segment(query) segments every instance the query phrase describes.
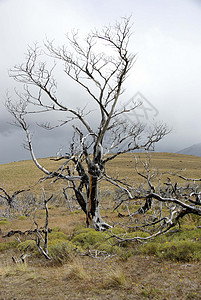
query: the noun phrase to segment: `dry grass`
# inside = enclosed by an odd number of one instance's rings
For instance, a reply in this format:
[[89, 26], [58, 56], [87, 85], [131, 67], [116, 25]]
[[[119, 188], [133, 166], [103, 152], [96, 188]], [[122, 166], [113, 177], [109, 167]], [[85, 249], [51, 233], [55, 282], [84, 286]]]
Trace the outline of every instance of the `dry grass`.
[[[16, 253], [16, 249], [9, 249], [8, 251], [0, 252], [0, 299], [51, 299], [145, 299], [201, 299], [201, 281], [200, 276], [201, 268], [201, 264], [191, 262], [187, 263], [161, 260], [153, 256], [131, 255], [127, 260], [123, 260], [117, 255], [111, 258], [98, 258], [96, 259], [85, 256], [74, 256], [62, 266], [51, 265], [42, 257], [38, 258], [34, 256], [27, 257], [27, 264], [13, 264], [12, 259], [13, 254], [18, 258], [21, 253]], [[66, 218], [66, 227], [72, 222], [79, 221], [79, 215], [74, 216], [68, 215]], [[56, 225], [60, 225], [58, 218]]]
[[[95, 259], [85, 256], [73, 256], [65, 264], [60, 266], [49, 264], [43, 257], [28, 256], [26, 265], [20, 264], [15, 265], [12, 261], [12, 256], [20, 257], [20, 253], [13, 249], [0, 252], [0, 299], [12, 300], [15, 299], [77, 299], [111, 299], [115, 300], [122, 299], [187, 299], [201, 299], [201, 281], [200, 276], [201, 268], [201, 264], [191, 262], [187, 263], [170, 260], [162, 260], [154, 256], [140, 255], [131, 255], [125, 261], [117, 255], [113, 257]], [[64, 226], [67, 233], [77, 223], [84, 224], [84, 214], [66, 214], [65, 218], [59, 219], [61, 208], [55, 208], [50, 210], [50, 216], [55, 218], [55, 226], [59, 227]], [[17, 220], [18, 228], [20, 228], [20, 223], [24, 227], [28, 226], [30, 220], [25, 220], [21, 221]], [[15, 219], [9, 222], [10, 229], [15, 225]], [[5, 229], [3, 226], [9, 226], [3, 224], [2, 229], [3, 233]]]
[[0, 276], [5, 277], [13, 277], [26, 275], [26, 277], [29, 277], [31, 274], [31, 278], [34, 278], [35, 276], [34, 271], [30, 268], [29, 267], [27, 263], [25, 262], [26, 263], [9, 264], [0, 268]]
[[[31, 188], [34, 192], [38, 191], [38, 186], [36, 186], [37, 182], [45, 175], [37, 168], [32, 160], [26, 160], [28, 161], [12, 162], [14, 163], [4, 164], [0, 165], [1, 181], [1, 186], [5, 186], [3, 187], [9, 192], [13, 192], [17, 190]], [[39, 161], [43, 166], [48, 168], [50, 171], [55, 169], [59, 166], [58, 162], [52, 161], [50, 157], [45, 159], [39, 159]], [[61, 186], [61, 184], [56, 184], [54, 188], [53, 187], [50, 183], [51, 182], [48, 182], [44, 184], [46, 190], [48, 191], [52, 191], [52, 189], [56, 191], [57, 186]]]
[[[0, 165], [0, 172], [1, 174], [0, 183], [7, 191], [12, 192], [21, 189], [26, 189], [31, 186], [32, 191], [35, 192], [41, 191], [38, 186], [35, 186], [39, 179], [43, 177], [44, 174], [36, 167], [32, 160], [28, 161], [15, 162], [7, 164]], [[162, 172], [166, 172], [171, 170], [173, 172], [178, 172], [180, 170], [186, 170], [182, 172], [183, 176], [186, 176], [194, 178], [200, 178], [201, 161], [201, 157], [192, 156], [179, 154], [165, 153], [151, 153], [151, 164], [152, 168], [158, 169]], [[107, 168], [108, 174], [117, 176], [119, 173], [119, 178], [127, 179], [132, 182], [137, 182], [142, 179], [140, 179], [135, 170], [135, 162], [134, 158], [132, 154], [125, 154], [112, 161], [107, 164]], [[45, 188], [47, 192], [56, 192], [64, 186], [65, 184], [62, 180], [56, 184], [52, 185], [50, 181], [45, 183]], [[53, 170], [59, 166], [59, 162], [56, 162], [47, 157], [46, 159], [39, 159], [40, 163], [50, 170]], [[143, 160], [145, 157], [145, 153], [139, 154], [141, 155], [136, 154], [137, 157]], [[105, 181], [103, 184], [105, 187], [110, 186]]]
[[90, 276], [87, 275], [87, 272], [86, 272], [82, 262], [80, 258], [74, 257], [70, 263], [65, 265], [64, 266], [62, 274], [64, 280], [70, 280], [68, 279], [77, 280], [90, 280]]
[[[169, 153], [156, 153], [152, 152], [151, 155], [151, 168], [157, 170], [161, 173], [170, 172], [176, 173], [183, 170], [180, 174], [184, 176], [188, 176], [190, 178], [200, 178], [201, 176], [200, 172], [201, 166], [201, 157], [192, 156], [179, 154]], [[128, 178], [129, 181], [138, 182], [142, 180], [137, 174], [135, 170], [135, 160], [133, 154], [126, 154], [117, 158], [116, 160], [109, 162], [107, 170], [109, 174], [116, 176], [119, 174], [120, 178]], [[145, 161], [146, 153], [135, 154], [139, 161], [139, 169], [141, 172], [140, 164], [140, 160]], [[181, 181], [178, 179], [177, 177], [177, 181]]]
[[117, 288], [125, 287], [127, 282], [126, 279], [124, 272], [120, 269], [119, 268], [111, 270], [110, 271], [107, 275], [106, 279], [105, 280], [105, 287], [109, 288], [110, 287], [119, 287]]
[[[14, 267], [14, 270], [10, 276], [0, 275], [0, 299], [91, 299], [162, 299], [201, 299], [200, 276], [201, 266], [194, 264], [182, 264], [169, 261], [167, 262], [161, 262], [152, 257], [131, 256], [126, 262], [122, 262], [117, 259], [94, 259], [85, 257], [78, 262], [71, 262], [61, 267], [51, 267], [43, 265], [30, 266], [20, 271]], [[10, 269], [14, 266], [10, 265]]]
[[[115, 300], [124, 299], [187, 299], [201, 299], [201, 264], [192, 261], [187, 263], [170, 260], [164, 260], [153, 255], [134, 255], [130, 246], [130, 255], [124, 259], [118, 256], [93, 258], [85, 256], [73, 256], [61, 266], [49, 263], [42, 257], [33, 256], [27, 257], [26, 264], [13, 264], [12, 256], [20, 257], [20, 252], [15, 247], [0, 251], [0, 299], [8, 300], [19, 299], [25, 300], [32, 299], [98, 299], [111, 299]], [[30, 160], [29, 161], [0, 165], [1, 183], [8, 191], [12, 191], [34, 185], [42, 175]], [[200, 177], [201, 158], [197, 157], [163, 153], [152, 153], [152, 167], [159, 168], [163, 171], [175, 171], [186, 168], [183, 176]], [[49, 228], [58, 227], [65, 235], [71, 235], [76, 226], [85, 226], [85, 217], [82, 212], [70, 213], [67, 207], [58, 207], [50, 204], [49, 215]], [[135, 164], [132, 156], [124, 155], [108, 165], [108, 173], [113, 174], [120, 173], [122, 178], [128, 177], [130, 181], [136, 181]], [[31, 227], [32, 221], [28, 218], [6, 220], [0, 226], [2, 233], [19, 229], [23, 231]], [[44, 212], [39, 210], [36, 220], [40, 227], [44, 225]], [[109, 211], [102, 211], [103, 215], [107, 214], [109, 220], [115, 219], [116, 215]], [[0, 243], [13, 242], [15, 238], [3, 238], [0, 233]], [[49, 193], [60, 188], [47, 184], [46, 189]], [[44, 158], [43, 162], [47, 165], [56, 163]]]

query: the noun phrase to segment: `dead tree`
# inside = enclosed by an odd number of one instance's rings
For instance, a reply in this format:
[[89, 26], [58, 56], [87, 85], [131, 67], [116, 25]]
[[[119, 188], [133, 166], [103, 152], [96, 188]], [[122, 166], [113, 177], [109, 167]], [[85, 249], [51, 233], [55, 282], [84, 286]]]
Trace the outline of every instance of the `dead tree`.
[[[44, 188], [43, 190], [43, 196], [45, 212], [45, 223], [44, 227], [39, 228], [38, 224], [35, 220], [33, 224], [34, 228], [36, 229], [30, 229], [23, 232], [20, 230], [12, 230], [8, 232], [9, 233], [3, 235], [3, 238], [10, 237], [14, 235], [25, 237], [29, 237], [31, 240], [35, 241], [37, 248], [40, 254], [42, 254], [46, 259], [50, 260], [51, 258], [48, 253], [48, 235], [51, 230], [48, 226], [49, 222], [48, 202], [52, 199], [53, 195], [52, 195], [47, 199]], [[19, 262], [24, 262], [24, 260], [26, 256], [22, 255], [20, 260], [16, 260], [13, 256], [12, 258], [15, 263]]]
[[[201, 191], [201, 186], [197, 184], [201, 181], [200, 179], [187, 178], [178, 173], [169, 173], [171, 172], [160, 173], [160, 171], [151, 168], [151, 155], [145, 156], [144, 161], [140, 160], [135, 157], [135, 166], [137, 174], [144, 179], [144, 183], [131, 188], [128, 184], [126, 188], [120, 190], [126, 195], [122, 201], [118, 203], [115, 209], [126, 203], [131, 205], [136, 203], [141, 204], [141, 207], [135, 211], [130, 211], [128, 215], [118, 214], [122, 221], [118, 222], [125, 228], [135, 231], [143, 231], [147, 233], [147, 237], [138, 236], [130, 238], [120, 235], [120, 236], [113, 234], [111, 229], [109, 239], [115, 238], [117, 245], [127, 241], [136, 241], [144, 243], [156, 237], [156, 236], [170, 232], [176, 225], [180, 225], [180, 221], [187, 215], [194, 215], [198, 217], [198, 225], [201, 214], [201, 203], [200, 199]], [[177, 181], [178, 178], [185, 180], [179, 183]], [[185, 181], [193, 183], [185, 185]], [[140, 169], [138, 166], [140, 163]]]
[[[129, 41], [131, 37], [131, 29], [130, 18], [123, 18], [112, 26], [103, 27], [101, 31], [95, 30], [91, 32], [81, 42], [77, 31], [67, 36], [67, 46], [58, 47], [51, 41], [47, 40], [45, 44], [46, 50], [44, 51], [36, 45], [29, 47], [25, 63], [14, 67], [10, 74], [16, 81], [22, 84], [24, 88], [23, 92], [16, 92], [17, 101], [8, 96], [6, 105], [9, 111], [16, 119], [16, 124], [22, 128], [26, 133], [28, 149], [36, 166], [45, 173], [44, 179], [65, 180], [69, 188], [73, 190], [79, 204], [86, 215], [86, 224], [98, 230], [104, 230], [110, 227], [101, 217], [99, 212], [98, 183], [103, 177], [109, 180], [106, 171], [106, 163], [124, 153], [132, 152], [137, 149], [149, 149], [167, 134], [167, 127], [162, 124], [157, 124], [147, 131], [143, 124], [135, 123], [131, 124], [126, 121], [126, 115], [137, 108], [141, 103], [133, 103], [132, 107], [127, 107], [119, 102], [124, 90], [123, 86], [130, 70], [134, 63], [136, 55], [129, 52]], [[63, 114], [64, 118], [56, 127], [62, 127], [72, 123], [73, 133], [69, 153], [62, 154], [56, 159], [62, 163], [59, 168], [52, 172], [41, 165], [35, 156], [28, 124], [28, 115], [50, 113], [50, 112]], [[84, 90], [89, 97], [89, 106], [91, 102], [97, 107], [96, 123], [89, 123], [87, 118], [89, 113], [84, 105], [78, 109], [71, 107], [57, 95], [57, 83], [54, 77], [54, 71], [58, 62], [64, 63], [64, 74]], [[44, 56], [53, 59], [53, 66], [49, 68], [44, 61]], [[49, 130], [54, 128], [49, 122], [41, 125]], [[115, 182], [111, 179], [111, 184]]]
[[14, 202], [16, 198], [16, 196], [20, 194], [21, 193], [26, 192], [24, 191], [29, 191], [29, 189], [27, 190], [19, 190], [15, 192], [11, 195], [8, 194], [5, 189], [4, 189], [0, 187], [0, 198], [1, 198], [5, 200], [6, 200], [7, 204], [8, 204], [9, 208], [13, 208], [14, 206]]

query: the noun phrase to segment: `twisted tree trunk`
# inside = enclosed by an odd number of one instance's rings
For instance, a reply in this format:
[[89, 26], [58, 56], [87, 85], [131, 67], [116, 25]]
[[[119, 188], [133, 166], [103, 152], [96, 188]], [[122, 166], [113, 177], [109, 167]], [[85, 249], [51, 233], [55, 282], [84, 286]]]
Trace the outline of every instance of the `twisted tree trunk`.
[[98, 189], [98, 180], [97, 176], [89, 175], [89, 195], [87, 198], [87, 206], [86, 221], [87, 227], [92, 227], [98, 231], [103, 231], [111, 227], [110, 225], [104, 222], [100, 214], [99, 208]]

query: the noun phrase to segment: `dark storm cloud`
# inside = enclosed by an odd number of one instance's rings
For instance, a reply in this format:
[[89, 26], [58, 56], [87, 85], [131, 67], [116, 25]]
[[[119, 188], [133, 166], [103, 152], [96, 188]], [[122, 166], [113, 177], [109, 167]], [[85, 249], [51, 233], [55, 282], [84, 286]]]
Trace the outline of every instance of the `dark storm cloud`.
[[[37, 0], [0, 0], [0, 57], [1, 61], [0, 76], [0, 163], [30, 158], [29, 153], [23, 149], [22, 145], [25, 137], [23, 132], [19, 129], [10, 125], [11, 117], [3, 106], [5, 91], [14, 89], [15, 83], [8, 76], [8, 70], [14, 65], [24, 61], [27, 45], [37, 41], [41, 44], [48, 37], [55, 40], [56, 44], [65, 44], [65, 34], [73, 28], [80, 28], [81, 34], [89, 31], [95, 27], [99, 27], [110, 23], [121, 16], [128, 16], [133, 15], [134, 25], [134, 34], [131, 40], [130, 48], [134, 53], [138, 53], [138, 58], [126, 83], [126, 90], [123, 101], [128, 102], [139, 90], [158, 111], [157, 119], [166, 122], [173, 129], [171, 134], [159, 144], [158, 150], [167, 151], [177, 151], [190, 145], [199, 143], [201, 139], [199, 128], [201, 104], [200, 98], [201, 90], [200, 80], [201, 76], [201, 42], [200, 37], [201, 27], [200, 8], [199, 1], [181, 0], [176, 1], [166, 0], [162, 1], [154, 0], [97, 1], [89, 0], [84, 1], [46, 0], [41, 1]], [[31, 129], [34, 133], [33, 140], [37, 156], [43, 156], [54, 155], [60, 147], [66, 147], [72, 134], [72, 126], [49, 132], [38, 128], [31, 119]], [[58, 78], [61, 97], [71, 105], [84, 107], [83, 103], [88, 101], [83, 90], [78, 93], [76, 88], [59, 74]], [[53, 121], [53, 125], [60, 117], [47, 117], [46, 121]], [[93, 116], [90, 120], [93, 122]]]

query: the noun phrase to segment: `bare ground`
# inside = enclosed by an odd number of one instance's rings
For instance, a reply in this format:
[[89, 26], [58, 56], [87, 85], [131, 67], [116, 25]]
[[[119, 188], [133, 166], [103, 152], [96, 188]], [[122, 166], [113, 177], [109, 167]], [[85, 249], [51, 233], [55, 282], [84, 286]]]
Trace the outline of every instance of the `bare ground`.
[[[6, 253], [2, 253], [0, 257], [1, 261], [0, 274], [1, 279], [0, 284], [0, 299], [4, 300], [15, 299], [100, 299], [182, 299], [201, 299], [201, 264], [186, 263], [184, 264], [171, 261], [159, 261], [152, 257], [132, 256], [127, 261], [123, 261], [117, 257], [103, 258], [79, 257], [79, 265], [82, 265], [84, 270], [84, 276], [79, 275], [80, 270], [76, 270], [74, 276], [69, 274], [69, 269], [72, 269], [72, 261], [61, 267], [53, 266], [48, 265], [44, 260], [35, 261], [29, 258], [26, 265], [16, 265], [11, 262], [12, 252], [10, 251]], [[111, 274], [117, 274], [116, 277], [120, 277], [119, 281], [112, 279]], [[121, 280], [124, 276], [125, 280]]]

